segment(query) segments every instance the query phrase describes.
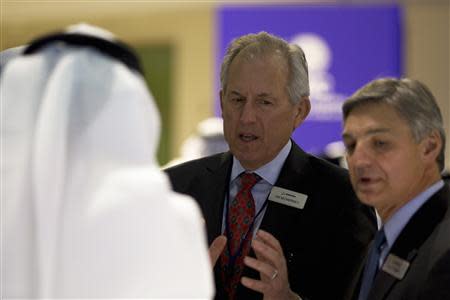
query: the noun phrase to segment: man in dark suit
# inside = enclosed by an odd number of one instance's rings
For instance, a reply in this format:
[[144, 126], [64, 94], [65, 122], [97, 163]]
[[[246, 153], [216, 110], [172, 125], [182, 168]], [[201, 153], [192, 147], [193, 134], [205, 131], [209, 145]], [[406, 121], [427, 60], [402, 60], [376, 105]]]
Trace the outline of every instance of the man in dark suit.
[[263, 32], [240, 37], [230, 44], [221, 69], [221, 90], [220, 95], [225, 137], [230, 147], [230, 152], [216, 155], [185, 163], [167, 170], [175, 190], [192, 196], [198, 201], [204, 215], [211, 252], [220, 254], [220, 258], [215, 265], [216, 299], [288, 299], [302, 299], [325, 300], [342, 298], [353, 270], [360, 262], [375, 229], [375, 218], [370, 209], [357, 201], [345, 170], [306, 153], [290, 139], [292, 132], [304, 121], [310, 110], [308, 74], [306, 59], [301, 48], [272, 35]]
[[360, 200], [364, 203], [375, 207], [382, 221], [382, 225], [376, 236], [365, 261], [362, 265], [349, 292], [349, 299], [368, 300], [395, 299], [422, 300], [437, 300], [450, 299], [450, 190], [448, 184], [442, 180], [440, 171], [444, 169], [444, 155], [445, 135], [441, 113], [432, 94], [425, 85], [416, 80], [387, 78], [373, 81], [359, 90], [343, 104], [344, 126], [343, 137], [347, 150], [347, 158], [352, 184]]

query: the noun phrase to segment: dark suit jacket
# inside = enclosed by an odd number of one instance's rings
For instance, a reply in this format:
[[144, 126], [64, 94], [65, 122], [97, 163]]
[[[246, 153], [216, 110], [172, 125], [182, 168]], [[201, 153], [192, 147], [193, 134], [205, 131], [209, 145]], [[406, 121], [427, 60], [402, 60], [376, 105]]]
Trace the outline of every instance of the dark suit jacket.
[[[316, 300], [342, 299], [343, 295], [351, 276], [365, 255], [365, 250], [375, 231], [375, 219], [372, 211], [358, 201], [353, 193], [346, 171], [331, 164], [306, 153], [294, 143], [281, 171], [276, 186], [308, 195], [304, 209], [297, 209], [270, 201], [269, 202], [260, 228], [272, 234], [280, 241], [286, 258], [291, 289], [302, 296]], [[232, 154], [224, 153], [184, 163], [166, 170], [171, 180], [174, 190], [194, 197], [199, 204], [205, 218], [209, 244], [221, 233], [224, 201], [232, 166]], [[260, 299], [261, 295], [253, 292], [241, 285], [237, 293], [237, 299]], [[215, 270], [216, 290], [216, 299], [226, 299], [221, 281], [221, 277], [216, 266]], [[243, 274], [255, 278], [259, 278], [259, 274], [247, 267]]]
[[[443, 188], [431, 197], [413, 216], [402, 231], [392, 247], [389, 254], [393, 254], [410, 263], [408, 270], [403, 279], [399, 280], [381, 269], [377, 275], [368, 298], [370, 300], [402, 300], [443, 300], [450, 299], [450, 211], [449, 207], [450, 201], [450, 190], [447, 183]], [[364, 262], [359, 269], [359, 276], [354, 277], [358, 282], [354, 282], [355, 288], [350, 293], [350, 299], [357, 299], [359, 292], [360, 277], [363, 269]]]

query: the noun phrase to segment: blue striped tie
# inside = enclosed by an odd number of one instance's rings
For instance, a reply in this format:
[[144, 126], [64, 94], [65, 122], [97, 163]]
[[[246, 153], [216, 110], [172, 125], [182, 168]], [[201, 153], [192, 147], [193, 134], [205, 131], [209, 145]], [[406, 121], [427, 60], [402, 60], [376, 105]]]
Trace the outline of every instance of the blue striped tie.
[[383, 229], [380, 229], [376, 234], [365, 265], [361, 286], [359, 295], [358, 300], [367, 300], [370, 291], [377, 272], [379, 267], [379, 261], [382, 247], [386, 240], [385, 234]]

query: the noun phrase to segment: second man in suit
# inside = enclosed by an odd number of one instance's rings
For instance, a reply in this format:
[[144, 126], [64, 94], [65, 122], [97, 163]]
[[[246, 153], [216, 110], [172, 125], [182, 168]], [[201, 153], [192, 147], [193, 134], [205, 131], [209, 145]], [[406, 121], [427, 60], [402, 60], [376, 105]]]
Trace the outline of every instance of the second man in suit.
[[377, 233], [366, 260], [362, 265], [349, 292], [349, 299], [368, 300], [395, 300], [399, 299], [418, 300], [439, 300], [450, 299], [450, 190], [448, 184], [443, 181], [440, 173], [444, 166], [445, 135], [442, 117], [438, 106], [432, 94], [424, 84], [416, 80], [408, 79], [383, 78], [372, 81], [360, 89], [345, 102], [343, 107], [344, 119], [343, 139], [347, 149], [347, 159], [353, 186], [359, 198], [363, 203], [375, 207], [382, 220], [382, 226]]
[[306, 118], [310, 110], [308, 74], [307, 63], [302, 49], [268, 33], [262, 32], [239, 37], [230, 44], [222, 64], [220, 97], [225, 137], [230, 147], [228, 152], [185, 163], [167, 170], [175, 190], [193, 196], [200, 204], [205, 220], [210, 245], [221, 236], [227, 237], [227, 243], [215, 266], [216, 299], [266, 299], [291, 299], [310, 298], [315, 300], [341, 299], [354, 268], [360, 261], [375, 229], [375, 220], [370, 210], [356, 199], [345, 170], [306, 153], [290, 139], [292, 133]]

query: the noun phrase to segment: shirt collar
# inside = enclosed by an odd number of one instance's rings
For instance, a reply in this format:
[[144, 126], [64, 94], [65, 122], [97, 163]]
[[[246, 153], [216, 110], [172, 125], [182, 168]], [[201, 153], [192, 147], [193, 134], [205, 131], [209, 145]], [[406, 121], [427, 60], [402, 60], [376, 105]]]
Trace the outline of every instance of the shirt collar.
[[[290, 139], [289, 139], [285, 146], [281, 150], [273, 160], [257, 169], [252, 172], [259, 174], [258, 175], [263, 179], [268, 182], [272, 185], [274, 185], [277, 179], [283, 165], [292, 147], [292, 143]], [[241, 173], [246, 171], [239, 161], [234, 155], [233, 158], [233, 163], [230, 181], [231, 182], [237, 178]]]
[[439, 180], [417, 196], [410, 201], [399, 209], [384, 225], [384, 229], [386, 237], [387, 245], [390, 249], [403, 229], [412, 217], [428, 199], [440, 189], [442, 188], [444, 184], [443, 180]]

